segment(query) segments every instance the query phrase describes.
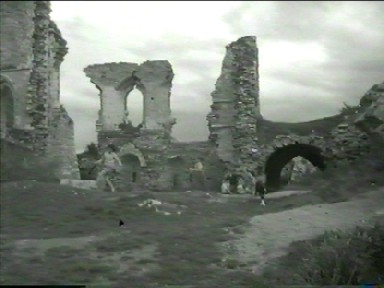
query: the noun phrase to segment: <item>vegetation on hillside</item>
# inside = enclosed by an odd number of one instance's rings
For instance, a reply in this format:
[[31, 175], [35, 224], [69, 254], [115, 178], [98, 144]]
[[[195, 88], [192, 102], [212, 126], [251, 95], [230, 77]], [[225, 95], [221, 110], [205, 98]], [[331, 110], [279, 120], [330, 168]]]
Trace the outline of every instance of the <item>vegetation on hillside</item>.
[[380, 218], [368, 227], [357, 227], [353, 230], [345, 231], [338, 230], [328, 231], [316, 239], [305, 241], [296, 242], [291, 245], [288, 255], [280, 259], [275, 267], [267, 270], [264, 277], [268, 279], [273, 279], [274, 284], [295, 285], [350, 285], [375, 284], [384, 283], [384, 218]]
[[319, 136], [325, 136], [329, 135], [330, 131], [338, 125], [344, 122], [349, 122], [354, 119], [353, 115], [354, 116], [361, 112], [362, 112], [363, 108], [358, 105], [357, 106], [353, 106], [343, 103], [343, 107], [339, 111], [337, 115], [322, 118], [309, 121], [293, 123], [285, 122], [279, 122], [271, 121], [266, 119], [262, 119], [258, 120], [258, 127], [261, 135], [264, 142], [272, 141], [276, 135], [294, 134], [302, 136], [309, 135], [313, 133]]

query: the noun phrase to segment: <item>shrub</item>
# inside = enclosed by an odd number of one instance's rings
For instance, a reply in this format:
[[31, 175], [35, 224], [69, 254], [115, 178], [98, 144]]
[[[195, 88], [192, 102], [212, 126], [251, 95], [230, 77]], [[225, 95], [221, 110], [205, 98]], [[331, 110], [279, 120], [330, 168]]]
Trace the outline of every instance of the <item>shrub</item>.
[[306, 242], [296, 254], [301, 255], [300, 259], [296, 259], [296, 265], [289, 265], [294, 268], [289, 272], [292, 280], [296, 283], [306, 285], [358, 285], [369, 282], [380, 283], [384, 280], [383, 276], [384, 266], [384, 224], [377, 224], [368, 228], [357, 227], [352, 231], [345, 232], [339, 231], [333, 231], [327, 232], [318, 239]]

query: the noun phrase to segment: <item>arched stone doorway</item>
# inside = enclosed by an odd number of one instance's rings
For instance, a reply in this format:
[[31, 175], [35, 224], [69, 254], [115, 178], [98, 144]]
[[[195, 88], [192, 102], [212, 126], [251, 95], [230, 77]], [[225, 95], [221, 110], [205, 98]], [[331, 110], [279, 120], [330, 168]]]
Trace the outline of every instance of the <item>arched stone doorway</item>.
[[187, 172], [185, 161], [182, 157], [178, 156], [168, 158], [169, 175], [171, 184], [171, 190], [174, 191], [181, 191], [185, 189], [186, 188], [186, 184], [188, 180], [189, 175]]
[[136, 156], [139, 160], [141, 168], [142, 167], [146, 167], [146, 162], [143, 155], [139, 149], [135, 147], [135, 145], [131, 143], [127, 143], [129, 144], [125, 144], [120, 148], [119, 153], [120, 157], [124, 156], [124, 155], [128, 154]]
[[2, 78], [1, 80], [0, 97], [0, 107], [1, 111], [0, 112], [1, 134], [1, 138], [5, 138], [10, 128], [12, 128], [14, 123], [14, 112], [13, 97], [13, 93], [11, 88], [9, 84]]
[[121, 161], [123, 165], [123, 166], [120, 172], [120, 186], [123, 191], [132, 191], [136, 189], [139, 185], [141, 178], [141, 165], [140, 160], [136, 155], [132, 154], [125, 154], [121, 157]]
[[266, 183], [268, 188], [272, 190], [276, 190], [281, 187], [281, 173], [284, 167], [294, 158], [300, 156], [305, 159], [309, 161], [312, 165], [322, 170], [326, 169], [325, 159], [320, 148], [309, 144], [290, 144], [276, 149], [267, 159], [265, 166]]

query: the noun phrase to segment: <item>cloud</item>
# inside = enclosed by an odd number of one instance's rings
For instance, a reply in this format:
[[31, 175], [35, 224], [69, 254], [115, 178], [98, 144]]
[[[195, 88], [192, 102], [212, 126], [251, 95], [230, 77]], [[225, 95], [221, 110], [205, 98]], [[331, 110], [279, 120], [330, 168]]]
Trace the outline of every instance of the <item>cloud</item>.
[[[205, 118], [211, 103], [210, 93], [215, 89], [215, 82], [219, 76], [226, 50], [225, 46], [241, 37], [251, 35], [257, 36], [259, 51], [260, 91], [262, 113], [267, 119], [286, 122], [305, 121], [332, 115], [338, 112], [343, 103], [357, 104], [361, 96], [374, 84], [384, 81], [384, 32], [384, 17], [380, 14], [384, 7], [384, 2], [300, 1], [287, 2], [279, 1], [219, 1], [185, 2], [119, 1], [81, 2], [52, 1], [52, 18], [57, 24], [68, 43], [69, 51], [61, 67], [61, 99], [75, 123], [76, 146], [82, 148], [91, 141], [96, 141], [95, 122], [99, 105], [99, 92], [85, 75], [82, 69], [91, 64], [111, 62], [133, 62], [139, 64], [147, 60], [169, 60], [175, 74], [172, 89], [171, 104], [172, 114], [179, 120], [173, 129], [175, 138], [186, 141], [206, 139], [208, 132]], [[140, 118], [140, 95], [129, 100], [133, 117]], [[197, 127], [190, 134], [189, 127]]]
[[[336, 113], [344, 101], [350, 104], [357, 104], [361, 96], [375, 83], [383, 82], [384, 76], [384, 32], [383, 2], [373, 2], [301, 1], [290, 2], [286, 1], [244, 2], [222, 17], [231, 29], [232, 34], [237, 37], [243, 35], [258, 35], [259, 50], [261, 98], [264, 115], [271, 120], [290, 121], [304, 121]], [[298, 106], [301, 113], [297, 114]]]

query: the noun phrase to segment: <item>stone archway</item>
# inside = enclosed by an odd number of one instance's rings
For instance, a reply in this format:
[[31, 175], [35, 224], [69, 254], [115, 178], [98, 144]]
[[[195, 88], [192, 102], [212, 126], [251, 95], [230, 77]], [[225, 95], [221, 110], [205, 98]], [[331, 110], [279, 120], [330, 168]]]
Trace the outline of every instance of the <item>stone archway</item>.
[[323, 171], [326, 167], [325, 162], [325, 158], [322, 154], [322, 150], [318, 147], [313, 145], [307, 144], [290, 144], [276, 149], [273, 153], [269, 155], [266, 161], [265, 166], [266, 183], [268, 188], [272, 190], [278, 189], [281, 185], [281, 179], [280, 181], [281, 173], [282, 169], [294, 158], [300, 156], [305, 159], [309, 161], [314, 166]]
[[144, 157], [141, 151], [137, 148], [131, 143], [129, 143], [122, 146], [119, 151], [119, 156], [122, 157], [126, 154], [128, 154], [136, 156], [139, 161], [141, 167], [146, 167], [147, 165]]
[[0, 118], [1, 128], [1, 138], [7, 137], [6, 136], [9, 129], [13, 127], [14, 123], [14, 104], [13, 95], [14, 95], [12, 87], [10, 83], [2, 76], [1, 75], [0, 94], [0, 102], [1, 100], [0, 107], [1, 111], [0, 114], [1, 120]]

